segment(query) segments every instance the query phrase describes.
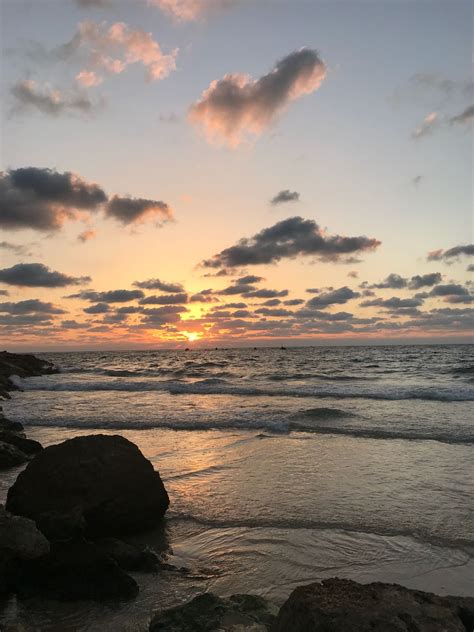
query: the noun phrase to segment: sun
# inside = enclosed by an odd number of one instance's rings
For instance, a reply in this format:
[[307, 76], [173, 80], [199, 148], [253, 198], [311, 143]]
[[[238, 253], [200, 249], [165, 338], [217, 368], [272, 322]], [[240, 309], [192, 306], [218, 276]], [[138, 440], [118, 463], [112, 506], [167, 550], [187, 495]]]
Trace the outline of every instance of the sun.
[[183, 334], [187, 339], [190, 343], [191, 342], [198, 340], [202, 337], [202, 334], [195, 332], [190, 332], [184, 331]]

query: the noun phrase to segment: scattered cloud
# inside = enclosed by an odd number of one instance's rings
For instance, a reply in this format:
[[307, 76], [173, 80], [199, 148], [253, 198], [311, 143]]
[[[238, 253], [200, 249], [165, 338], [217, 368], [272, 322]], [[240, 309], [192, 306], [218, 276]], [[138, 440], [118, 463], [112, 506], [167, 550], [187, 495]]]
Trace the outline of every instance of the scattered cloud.
[[351, 271], [346, 275], [350, 278], [357, 279], [358, 277], [359, 276], [357, 271]]
[[85, 276], [81, 277], [74, 277], [53, 270], [41, 263], [21, 263], [8, 268], [0, 269], [0, 282], [6, 284], [21, 287], [46, 287], [51, 288], [60, 287], [64, 287], [68, 285], [79, 285], [91, 281], [90, 277]]
[[152, 289], [170, 293], [180, 293], [184, 291], [182, 284], [164, 282], [157, 278], [154, 278], [143, 281], [137, 281], [133, 283], [134, 286], [143, 289]]
[[471, 105], [464, 110], [459, 114], [451, 118], [450, 121], [452, 123], [463, 124], [474, 123], [474, 105]]
[[232, 5], [236, 4], [236, 0], [148, 0], [149, 4], [158, 7], [177, 21], [195, 21], [201, 19], [207, 13], [231, 7]]
[[38, 83], [30, 79], [17, 81], [11, 88], [11, 93], [15, 100], [15, 104], [13, 110], [14, 113], [20, 113], [27, 110], [35, 109], [45, 114], [52, 116], [57, 116], [61, 114], [90, 114], [99, 106], [91, 101], [87, 94], [79, 92], [65, 92], [47, 85], [39, 86]]
[[[14, 244], [10, 242], [4, 241], [0, 241], [0, 249], [3, 250], [9, 251], [17, 255], [29, 255], [28, 248], [24, 245], [18, 244]], [[1, 219], [2, 211], [0, 208], [0, 226], [1, 224]]]
[[423, 287], [428, 287], [436, 285], [440, 283], [442, 279], [442, 274], [438, 272], [436, 273], [431, 273], [423, 275], [416, 275], [412, 277], [409, 283], [409, 289], [419, 289]]
[[163, 53], [158, 42], [153, 39], [152, 34], [141, 29], [134, 29], [122, 22], [116, 22], [108, 26], [103, 22], [84, 21], [80, 23], [77, 30], [72, 39], [56, 51], [60, 57], [73, 57], [85, 53], [87, 57], [86, 66], [80, 72], [76, 78], [82, 84], [90, 87], [100, 84], [103, 78], [98, 75], [98, 71], [108, 74], [120, 74], [129, 66], [133, 64], [141, 64], [145, 67], [147, 81], [161, 80], [167, 77], [176, 67], [177, 49], [168, 54]]
[[110, 308], [109, 304], [102, 302], [101, 302], [88, 307], [83, 309], [84, 312], [88, 314], [100, 314], [108, 312]]
[[115, 218], [121, 223], [125, 225], [142, 222], [151, 219], [155, 219], [164, 222], [170, 221], [173, 216], [171, 209], [165, 202], [140, 198], [126, 197], [121, 197], [116, 195], [111, 198], [106, 207], [106, 216]]
[[430, 296], [439, 297], [443, 297], [444, 302], [451, 303], [469, 303], [473, 302], [473, 297], [467, 288], [458, 284], [452, 283], [451, 284], [439, 285], [433, 288], [430, 293]]
[[346, 286], [328, 292], [324, 292], [307, 301], [306, 306], [311, 309], [314, 308], [325, 308], [335, 304], [345, 304], [351, 299], [359, 297], [360, 293], [354, 291], [348, 287]]
[[28, 314], [33, 313], [56, 314], [63, 314], [67, 312], [55, 306], [51, 302], [46, 302], [36, 299], [29, 299], [17, 302], [8, 302], [0, 303], [0, 312], [12, 314]]
[[166, 295], [154, 295], [143, 298], [139, 301], [141, 305], [155, 304], [162, 305], [180, 304], [184, 304], [188, 302], [188, 296], [185, 292], [183, 293], [177, 293]]
[[140, 290], [132, 290], [121, 289], [117, 290], [113, 290], [98, 292], [91, 290], [87, 290], [67, 296], [64, 298], [73, 299], [81, 299], [93, 302], [112, 303], [120, 303], [132, 301], [132, 300], [144, 298], [144, 292]]
[[353, 237], [348, 237], [337, 235], [327, 235], [314, 220], [306, 220], [300, 217], [293, 217], [277, 223], [272, 226], [261, 231], [252, 237], [241, 239], [237, 244], [222, 251], [211, 258], [202, 262], [203, 267], [217, 268], [276, 263], [284, 258], [294, 258], [298, 256], [313, 256], [323, 261], [344, 261], [344, 257], [349, 254], [375, 250], [381, 242], [375, 239], [363, 236]]
[[411, 137], [416, 140], [428, 135], [432, 133], [440, 123], [439, 112], [432, 112], [426, 116], [421, 124], [412, 132]]
[[203, 92], [201, 99], [192, 105], [189, 111], [189, 118], [192, 123], [202, 127], [209, 142], [222, 142], [234, 148], [249, 136], [260, 136], [288, 106], [291, 102], [306, 94], [314, 92], [320, 85], [326, 75], [326, 66], [315, 50], [304, 48], [290, 54], [277, 62], [274, 68], [267, 74], [255, 80], [245, 74], [226, 74], [223, 79], [212, 81], [208, 89]]
[[271, 199], [270, 204], [274, 206], [284, 203], [291, 202], [299, 201], [300, 197], [299, 192], [287, 190], [282, 190]]
[[89, 229], [82, 232], [78, 235], [77, 239], [83, 243], [84, 243], [93, 239], [96, 237], [96, 231], [92, 230]]
[[[30, 229], [47, 232], [58, 231], [67, 220], [74, 220], [80, 218], [81, 214], [104, 210], [106, 217], [114, 218], [126, 225], [142, 222], [151, 219], [159, 219], [162, 223], [172, 219], [172, 211], [165, 202], [139, 198], [114, 196], [109, 199], [103, 189], [95, 183], [87, 181], [78, 175], [71, 172], [61, 173], [48, 168], [26, 167], [0, 172], [0, 227], [7, 230]], [[94, 231], [86, 230], [78, 237], [83, 242], [94, 236]]]
[[427, 261], [441, 261], [450, 262], [450, 260], [456, 259], [462, 256], [474, 256], [474, 244], [468, 244], [464, 245], [459, 245], [446, 250], [440, 249], [429, 252], [427, 256]]

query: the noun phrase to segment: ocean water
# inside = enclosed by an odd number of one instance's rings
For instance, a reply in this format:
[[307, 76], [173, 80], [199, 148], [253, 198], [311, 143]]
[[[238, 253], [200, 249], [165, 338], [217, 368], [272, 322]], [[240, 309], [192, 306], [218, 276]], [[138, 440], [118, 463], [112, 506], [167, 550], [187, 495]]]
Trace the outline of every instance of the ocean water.
[[[46, 630], [144, 630], [152, 611], [184, 600], [205, 589], [220, 593], [255, 592], [281, 603], [296, 585], [334, 575], [365, 581], [392, 581], [442, 594], [473, 594], [474, 581], [473, 451], [474, 347], [468, 345], [396, 346], [69, 353], [43, 355], [60, 367], [60, 374], [15, 380], [22, 390], [3, 406], [8, 417], [28, 425], [28, 434], [47, 445], [87, 432], [120, 433], [135, 442], [160, 472], [172, 500], [163, 531], [141, 537], [141, 542], [165, 553], [171, 563], [189, 568], [189, 574], [163, 573], [159, 576], [136, 576], [143, 590], [134, 605], [122, 606], [61, 605], [40, 602], [10, 603], [2, 617], [17, 616]], [[17, 472], [2, 479], [0, 493], [3, 497]]]

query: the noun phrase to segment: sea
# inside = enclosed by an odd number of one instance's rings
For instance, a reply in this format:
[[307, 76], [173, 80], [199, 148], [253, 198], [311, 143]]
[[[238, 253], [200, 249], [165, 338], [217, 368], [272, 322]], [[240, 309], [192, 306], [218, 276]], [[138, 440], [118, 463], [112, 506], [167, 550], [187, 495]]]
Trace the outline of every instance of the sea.
[[[183, 602], [206, 590], [225, 595], [242, 592], [259, 594], [281, 605], [295, 586], [333, 576], [352, 578], [360, 582], [385, 581], [442, 594], [472, 595], [474, 591], [474, 415], [474, 345], [394, 345], [224, 349], [209, 349], [48, 353], [38, 354], [56, 364], [59, 374], [14, 380], [21, 389], [3, 404], [5, 415], [26, 425], [28, 436], [48, 445], [79, 435], [93, 433], [121, 434], [137, 444], [161, 475], [172, 501], [162, 529], [135, 537], [134, 541], [152, 548], [177, 569], [155, 575], [135, 574], [142, 591], [133, 604], [60, 604], [43, 600], [9, 601], [0, 616], [0, 621], [17, 620], [41, 630], [146, 630], [153, 611]], [[19, 470], [3, 475], [0, 484], [1, 503]]]

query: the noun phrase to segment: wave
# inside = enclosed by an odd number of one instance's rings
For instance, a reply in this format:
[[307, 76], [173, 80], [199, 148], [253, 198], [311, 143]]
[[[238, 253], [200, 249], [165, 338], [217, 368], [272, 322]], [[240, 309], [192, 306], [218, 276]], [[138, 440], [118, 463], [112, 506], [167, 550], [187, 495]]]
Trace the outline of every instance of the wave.
[[437, 547], [461, 550], [469, 557], [474, 557], [474, 540], [468, 539], [452, 539], [433, 535], [422, 530], [416, 531], [405, 529], [375, 528], [371, 525], [355, 525], [351, 523], [294, 519], [239, 519], [233, 520], [205, 519], [186, 513], [174, 512], [170, 510], [165, 520], [172, 522], [188, 522], [209, 528], [230, 529], [269, 529], [335, 531], [346, 533], [372, 535], [384, 537], [399, 537], [408, 538]]
[[68, 380], [61, 376], [51, 376], [23, 379], [13, 375], [13, 380], [21, 389], [31, 391], [82, 391], [89, 392], [96, 391], [155, 392], [164, 391], [174, 395], [220, 395], [257, 397], [261, 396], [270, 397], [333, 398], [344, 399], [395, 400], [420, 400], [444, 402], [459, 401], [474, 401], [474, 389], [466, 385], [451, 387], [435, 387], [382, 385], [378, 388], [340, 389], [342, 388], [325, 389], [307, 385], [297, 388], [275, 388], [248, 386], [211, 378], [195, 382], [181, 382], [177, 380], [128, 380], [119, 379], [107, 381]]
[[333, 375], [313, 373], [294, 373], [290, 374], [271, 374], [267, 376], [262, 376], [272, 381], [288, 381], [306, 379], [315, 379], [333, 381], [370, 381], [380, 379], [376, 376], [363, 376], [341, 375]]
[[474, 444], [474, 434], [455, 435], [441, 432], [408, 432], [401, 430], [382, 430], [370, 428], [363, 428], [332, 426], [314, 426], [310, 424], [289, 419], [266, 419], [256, 418], [252, 420], [235, 418], [230, 420], [195, 420], [191, 419], [175, 420], [160, 419], [151, 421], [123, 421], [96, 419], [87, 420], [66, 418], [39, 420], [35, 417], [31, 419], [22, 418], [22, 423], [38, 427], [50, 427], [92, 430], [141, 430], [164, 429], [176, 431], [208, 431], [217, 430], [258, 432], [252, 439], [261, 439], [264, 434], [266, 439], [277, 435], [289, 435], [295, 433], [305, 433], [313, 435], [331, 435], [352, 437], [358, 439], [382, 440], [423, 441], [433, 441], [453, 445], [469, 445]]
[[292, 416], [297, 417], [303, 417], [312, 419], [317, 420], [331, 419], [335, 419], [345, 417], [352, 417], [356, 415], [351, 412], [335, 408], [318, 407], [300, 411]]

